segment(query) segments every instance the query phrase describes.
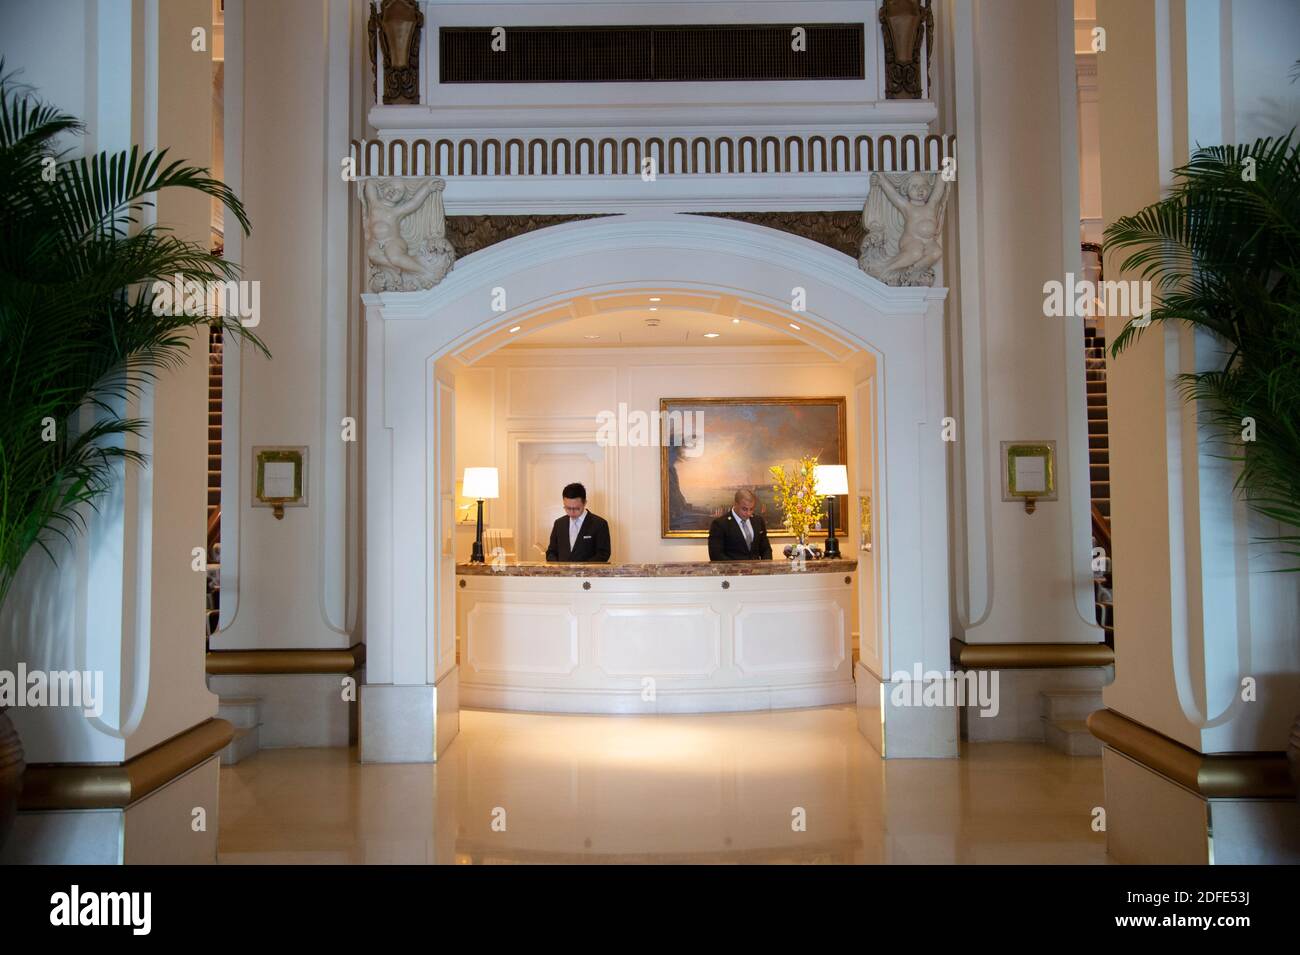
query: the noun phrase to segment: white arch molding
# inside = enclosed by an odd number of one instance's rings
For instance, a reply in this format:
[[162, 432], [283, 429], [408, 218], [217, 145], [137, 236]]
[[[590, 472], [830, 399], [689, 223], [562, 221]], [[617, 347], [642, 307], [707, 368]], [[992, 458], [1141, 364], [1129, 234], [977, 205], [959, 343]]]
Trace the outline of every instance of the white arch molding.
[[[873, 447], [859, 449], [858, 482], [865, 488], [867, 466], [874, 461], [874, 548], [858, 574], [873, 577], [878, 600], [859, 605], [875, 624], [863, 618], [858, 697], [863, 732], [883, 748], [882, 724], [871, 714], [885, 696], [881, 676], [914, 668], [946, 670], [949, 665], [949, 553], [945, 446], [940, 437], [944, 392], [943, 288], [892, 288], [864, 274], [850, 257], [798, 236], [740, 222], [695, 215], [639, 214], [588, 220], [546, 228], [495, 245], [462, 259], [441, 283], [426, 292], [363, 294], [366, 329], [365, 629], [367, 646], [366, 682], [361, 691], [361, 760], [366, 761], [429, 761], [442, 751], [457, 730], [453, 553], [443, 551], [453, 491], [453, 384], [437, 362], [478, 343], [490, 348], [492, 337], [572, 297], [629, 288], [689, 288], [718, 291], [779, 311], [798, 321], [810, 340], [824, 336], [872, 355], [875, 371], [858, 386], [871, 405]], [[944, 724], [936, 730], [901, 729], [891, 755], [955, 755], [956, 715], [947, 710], [923, 717]], [[806, 289], [807, 312], [788, 313], [794, 287]], [[505, 289], [507, 312], [492, 312], [494, 289]]]

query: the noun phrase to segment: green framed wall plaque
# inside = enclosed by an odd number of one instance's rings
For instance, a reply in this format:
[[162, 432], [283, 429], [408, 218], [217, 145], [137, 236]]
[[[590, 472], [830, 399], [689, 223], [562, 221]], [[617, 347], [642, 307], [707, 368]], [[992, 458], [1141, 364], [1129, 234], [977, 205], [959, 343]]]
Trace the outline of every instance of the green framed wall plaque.
[[1003, 501], [1023, 501], [1027, 513], [1033, 513], [1038, 502], [1058, 500], [1055, 476], [1055, 441], [1005, 442], [1001, 443]]
[[307, 460], [308, 448], [304, 446], [290, 447], [254, 447], [253, 506], [271, 508], [276, 519], [283, 519], [285, 507], [307, 507]]

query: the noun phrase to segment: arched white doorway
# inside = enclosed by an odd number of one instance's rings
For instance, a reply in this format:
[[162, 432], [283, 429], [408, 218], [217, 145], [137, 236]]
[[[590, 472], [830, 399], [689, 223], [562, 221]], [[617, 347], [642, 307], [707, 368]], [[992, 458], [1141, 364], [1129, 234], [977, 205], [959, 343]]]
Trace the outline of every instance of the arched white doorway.
[[[365, 761], [429, 761], [455, 737], [458, 716], [454, 598], [454, 386], [439, 361], [453, 354], [480, 354], [554, 320], [574, 297], [624, 289], [699, 289], [732, 295], [779, 321], [813, 345], [859, 348], [872, 357], [856, 387], [858, 406], [871, 416], [870, 443], [860, 448], [854, 481], [873, 494], [875, 546], [859, 576], [871, 599], [862, 609], [858, 694], [862, 731], [882, 751], [890, 728], [888, 755], [951, 755], [955, 750], [956, 717], [951, 708], [890, 715], [881, 678], [902, 669], [947, 669], [949, 657], [949, 573], [945, 445], [941, 439], [944, 387], [943, 289], [887, 287], [862, 273], [851, 258], [808, 240], [757, 226], [702, 216], [637, 214], [596, 219], [540, 230], [468, 256], [432, 291], [363, 296], [366, 316], [365, 593], [367, 673], [361, 696], [361, 758]], [[790, 310], [796, 296], [807, 304], [802, 312]]]

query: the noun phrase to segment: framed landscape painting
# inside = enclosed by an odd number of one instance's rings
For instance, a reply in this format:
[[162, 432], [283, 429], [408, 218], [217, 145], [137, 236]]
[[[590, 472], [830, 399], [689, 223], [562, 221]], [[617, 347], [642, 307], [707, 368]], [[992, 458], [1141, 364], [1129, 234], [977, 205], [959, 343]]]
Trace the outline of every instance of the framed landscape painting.
[[[661, 398], [661, 536], [665, 538], [705, 538], [712, 520], [730, 510], [737, 489], [750, 487], [758, 497], [757, 513], [763, 517], [770, 537], [790, 536], [774, 495], [769, 467], [776, 464], [791, 469], [803, 455], [817, 456], [819, 464], [846, 464], [846, 400], [843, 396], [814, 398]], [[837, 535], [846, 535], [847, 496], [837, 502]], [[819, 527], [826, 528], [825, 512]]]

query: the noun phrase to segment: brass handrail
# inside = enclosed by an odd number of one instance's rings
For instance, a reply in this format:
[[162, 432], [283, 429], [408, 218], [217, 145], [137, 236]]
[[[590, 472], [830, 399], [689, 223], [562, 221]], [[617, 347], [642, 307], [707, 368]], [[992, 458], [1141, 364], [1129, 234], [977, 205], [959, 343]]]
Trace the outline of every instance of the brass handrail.
[[1092, 531], [1098, 542], [1105, 550], [1108, 557], [1111, 552], [1111, 535], [1109, 523], [1101, 513], [1095, 503], [1091, 505]]
[[209, 560], [211, 559], [212, 550], [220, 531], [221, 508], [217, 507], [213, 512], [209, 518], [207, 525], [206, 538], [206, 547]]

